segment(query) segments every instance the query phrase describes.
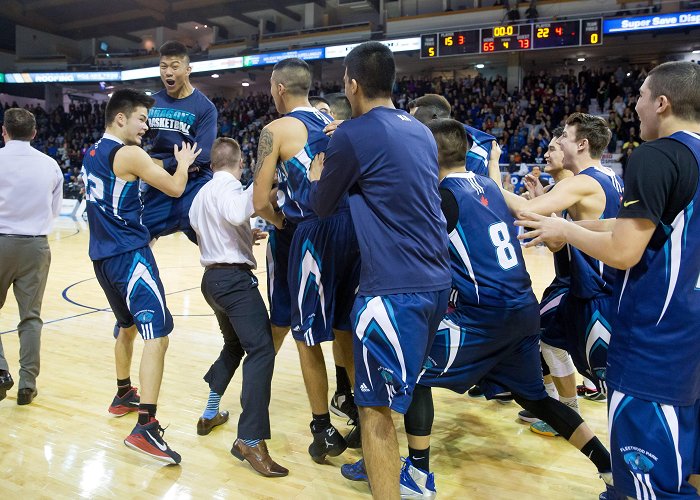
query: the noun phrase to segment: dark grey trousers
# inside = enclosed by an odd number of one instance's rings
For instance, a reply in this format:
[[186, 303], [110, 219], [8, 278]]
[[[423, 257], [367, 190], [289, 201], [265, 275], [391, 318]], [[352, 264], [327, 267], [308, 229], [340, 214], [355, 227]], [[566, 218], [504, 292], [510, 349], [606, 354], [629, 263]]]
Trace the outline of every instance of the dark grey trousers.
[[[19, 311], [18, 331], [20, 347], [19, 389], [27, 388], [35, 390], [40, 368], [40, 340], [43, 323], [40, 313], [50, 265], [51, 255], [47, 237], [24, 238], [8, 236], [0, 236], [0, 309], [4, 306], [9, 288], [12, 284]], [[9, 370], [2, 344], [2, 335], [0, 335], [0, 369]]]
[[206, 269], [203, 277], [201, 288], [207, 303], [213, 308], [224, 339], [224, 345], [219, 357], [210, 368], [204, 378], [214, 392], [223, 395], [244, 355], [241, 400], [242, 411], [238, 423], [238, 437], [242, 439], [270, 439], [269, 403], [275, 355], [268, 313], [258, 288], [257, 278], [248, 270], [231, 267]]

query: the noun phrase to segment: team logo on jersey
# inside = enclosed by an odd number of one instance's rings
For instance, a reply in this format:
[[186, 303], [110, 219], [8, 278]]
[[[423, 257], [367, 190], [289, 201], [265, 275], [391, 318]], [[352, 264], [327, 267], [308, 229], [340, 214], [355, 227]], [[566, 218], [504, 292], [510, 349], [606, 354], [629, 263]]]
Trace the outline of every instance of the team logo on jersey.
[[649, 472], [655, 465], [650, 458], [649, 458], [643, 453], [639, 451], [631, 451], [623, 455], [624, 460], [632, 472], [645, 474]]
[[488, 199], [484, 196], [482, 195], [480, 199], [480, 202], [483, 204], [481, 205], [488, 206], [489, 204]]

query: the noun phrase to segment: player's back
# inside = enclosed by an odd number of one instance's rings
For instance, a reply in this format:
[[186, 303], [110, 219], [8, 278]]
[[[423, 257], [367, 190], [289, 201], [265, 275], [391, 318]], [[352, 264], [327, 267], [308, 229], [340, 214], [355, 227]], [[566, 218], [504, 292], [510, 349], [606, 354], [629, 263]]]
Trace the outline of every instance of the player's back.
[[[617, 271], [572, 246], [568, 246], [571, 258], [571, 293], [576, 297], [583, 299], [589, 299], [611, 295], [613, 283], [617, 274]], [[619, 210], [623, 192], [623, 182], [610, 168], [588, 167], [577, 175], [586, 175], [591, 177], [599, 183], [605, 194], [605, 206], [599, 219], [608, 219], [615, 218]]]
[[[322, 130], [333, 120], [331, 118], [312, 107], [299, 107], [286, 114], [284, 118], [294, 118], [300, 121], [306, 129], [307, 135], [306, 144], [288, 160], [279, 162], [277, 171], [280, 185], [284, 187], [284, 193], [285, 197], [282, 208], [286, 218], [297, 224], [306, 221], [318, 219], [309, 202], [309, 196], [311, 185], [308, 176], [309, 169], [315, 155], [324, 152], [330, 139]], [[346, 198], [339, 204], [338, 209], [347, 209], [347, 199]]]
[[150, 237], [147, 228], [140, 222], [143, 207], [139, 187], [139, 180], [127, 181], [116, 176], [113, 169], [114, 156], [123, 145], [116, 137], [106, 134], [89, 149], [84, 156], [82, 173], [86, 191], [88, 221], [90, 232], [89, 253], [91, 260], [100, 260], [127, 252], [148, 245]]
[[[625, 272], [621, 272], [617, 283], [615, 304], [617, 311], [613, 326], [614, 331], [609, 357], [608, 379], [616, 390], [639, 397], [671, 405], [690, 405], [700, 398], [700, 364], [697, 360], [698, 356], [697, 333], [700, 329], [700, 219], [695, 213], [695, 207], [700, 205], [700, 189], [696, 189], [692, 201], [681, 210], [670, 225], [660, 221], [642, 256], [640, 262]], [[681, 142], [692, 152], [700, 172], [700, 134], [679, 131], [668, 138], [646, 143], [643, 148], [654, 148], [663, 152], [674, 162], [680, 161], [680, 155], [674, 155], [669, 145], [670, 140]]]
[[342, 150], [349, 168], [357, 171], [358, 175], [355, 186], [351, 187], [349, 201], [362, 254], [362, 269], [360, 283], [360, 294], [375, 295], [442, 290], [450, 286], [447, 246], [446, 223], [440, 209], [440, 200], [437, 188], [438, 181], [437, 146], [429, 129], [404, 111], [386, 107], [377, 107], [357, 118], [344, 122], [335, 132], [329, 155]]
[[440, 188], [448, 190], [454, 197], [460, 212], [455, 228], [449, 233], [453, 291], [451, 301], [456, 307], [456, 312], [460, 313], [460, 307], [482, 306], [515, 309], [537, 303], [531, 287], [531, 281], [526, 269], [512, 216], [498, 187], [491, 179], [471, 172], [449, 174], [440, 184]]

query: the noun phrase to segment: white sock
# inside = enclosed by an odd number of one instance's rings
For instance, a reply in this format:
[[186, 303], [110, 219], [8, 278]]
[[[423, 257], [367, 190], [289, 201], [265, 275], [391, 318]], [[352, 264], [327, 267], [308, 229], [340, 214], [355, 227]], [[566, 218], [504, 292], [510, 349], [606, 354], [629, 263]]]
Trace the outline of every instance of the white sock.
[[557, 400], [559, 399], [559, 395], [555, 385], [553, 382], [549, 382], [551, 383], [545, 383], [545, 388], [548, 395], [552, 398]]
[[578, 404], [577, 397], [575, 396], [571, 398], [560, 396], [559, 398], [560, 402], [564, 403], [565, 404], [574, 410], [580, 415], [579, 405]]

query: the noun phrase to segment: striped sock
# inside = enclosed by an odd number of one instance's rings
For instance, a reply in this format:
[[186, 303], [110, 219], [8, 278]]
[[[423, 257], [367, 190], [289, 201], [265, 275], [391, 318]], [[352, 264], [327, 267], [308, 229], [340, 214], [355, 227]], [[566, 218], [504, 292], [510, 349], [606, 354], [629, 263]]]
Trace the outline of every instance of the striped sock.
[[238, 439], [246, 445], [246, 446], [253, 447], [257, 446], [260, 441], [262, 440], [258, 439], [239, 439], [241, 438]]
[[220, 402], [222, 396], [211, 390], [210, 392], [206, 408], [202, 416], [203, 418], [210, 419], [214, 418], [219, 412], [219, 408]]

